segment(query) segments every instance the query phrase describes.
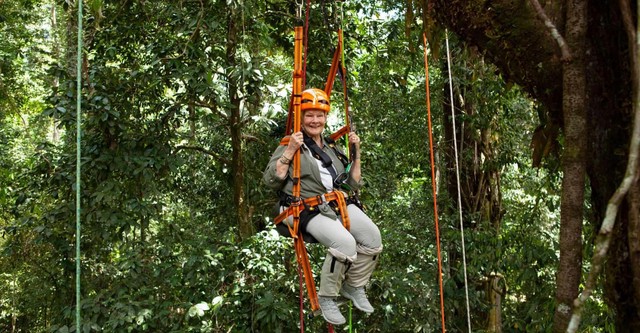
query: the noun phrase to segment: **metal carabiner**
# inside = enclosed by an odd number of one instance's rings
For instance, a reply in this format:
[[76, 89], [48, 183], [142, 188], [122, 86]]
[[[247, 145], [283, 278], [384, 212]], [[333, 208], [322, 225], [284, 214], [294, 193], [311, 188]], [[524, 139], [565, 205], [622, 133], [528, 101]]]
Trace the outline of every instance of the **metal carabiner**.
[[296, 1], [297, 8], [296, 13], [296, 17], [297, 19], [301, 19], [302, 17], [303, 5], [304, 5], [302, 0], [299, 1], [297, 0]]

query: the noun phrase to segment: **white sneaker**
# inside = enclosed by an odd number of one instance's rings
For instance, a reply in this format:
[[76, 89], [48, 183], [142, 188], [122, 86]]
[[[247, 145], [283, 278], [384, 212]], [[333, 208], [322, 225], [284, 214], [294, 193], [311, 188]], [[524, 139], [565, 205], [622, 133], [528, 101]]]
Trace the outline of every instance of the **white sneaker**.
[[351, 300], [356, 308], [366, 313], [373, 313], [374, 309], [367, 298], [364, 287], [358, 287], [358, 288], [350, 286], [346, 283], [342, 285], [340, 292], [342, 296], [347, 298]]
[[339, 310], [334, 297], [319, 296], [318, 298], [320, 309], [322, 310], [322, 314], [326, 321], [331, 324], [338, 325], [342, 325], [346, 323], [346, 320]]

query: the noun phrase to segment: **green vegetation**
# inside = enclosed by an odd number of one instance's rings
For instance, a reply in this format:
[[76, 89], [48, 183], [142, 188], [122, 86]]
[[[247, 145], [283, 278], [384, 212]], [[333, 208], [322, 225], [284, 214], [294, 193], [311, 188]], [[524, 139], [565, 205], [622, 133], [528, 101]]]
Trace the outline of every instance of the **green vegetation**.
[[[270, 220], [275, 195], [260, 183], [262, 171], [284, 131], [291, 81], [294, 14], [293, 1], [88, 1], [85, 20], [82, 113], [82, 332], [293, 332], [299, 329], [298, 273], [291, 240], [278, 237]], [[23, 0], [0, 3], [0, 332], [74, 332], [75, 307], [75, 38], [75, 1]], [[361, 195], [371, 217], [381, 228], [385, 250], [368, 291], [376, 310], [370, 317], [354, 311], [355, 332], [435, 332], [441, 330], [438, 273], [427, 125], [420, 14], [406, 27], [404, 1], [346, 1], [344, 6], [345, 54], [353, 119], [363, 142], [364, 191]], [[528, 97], [519, 86], [508, 83], [478, 51], [451, 35], [454, 95], [458, 133], [467, 277], [473, 332], [488, 332], [488, 277], [501, 273], [503, 332], [551, 332], [559, 249], [561, 177], [559, 156], [550, 154], [539, 168], [533, 168], [531, 143], [543, 106]], [[447, 331], [463, 332], [467, 326], [460, 226], [452, 150], [449, 94], [443, 31], [431, 36], [430, 81], [436, 160]], [[328, 28], [338, 15], [327, 1], [327, 22], [319, 3], [312, 6], [307, 86], [323, 86], [336, 38]], [[587, 332], [611, 332], [615, 319], [599, 291], [582, 315]], [[311, 244], [312, 262], [317, 273], [324, 249]], [[333, 95], [335, 114], [340, 113], [341, 87], [337, 80]], [[309, 331], [322, 331], [326, 324], [319, 318], [306, 323]], [[590, 257], [590, 241], [584, 242], [585, 259]]]

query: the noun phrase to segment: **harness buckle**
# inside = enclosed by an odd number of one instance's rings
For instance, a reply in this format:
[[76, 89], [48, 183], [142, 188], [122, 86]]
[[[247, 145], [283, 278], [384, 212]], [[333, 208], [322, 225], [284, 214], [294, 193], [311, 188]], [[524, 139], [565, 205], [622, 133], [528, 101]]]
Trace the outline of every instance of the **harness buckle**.
[[302, 203], [302, 199], [301, 201], [300, 197], [290, 197], [291, 199], [290, 205], [291, 207], [300, 206]]
[[323, 195], [318, 195], [317, 197], [319, 202], [321, 202], [321, 204], [328, 204], [329, 201], [327, 199], [325, 195], [326, 194], [321, 194]]

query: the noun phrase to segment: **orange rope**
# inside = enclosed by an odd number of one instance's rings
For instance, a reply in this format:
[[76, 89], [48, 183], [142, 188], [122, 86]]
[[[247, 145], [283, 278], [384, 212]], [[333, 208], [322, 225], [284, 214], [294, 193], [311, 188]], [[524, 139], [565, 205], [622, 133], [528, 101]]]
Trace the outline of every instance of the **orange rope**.
[[[302, 64], [302, 50], [303, 28], [298, 26], [295, 29], [294, 58], [293, 89], [292, 87], [293, 97], [293, 133], [299, 132], [301, 128], [301, 105], [302, 83], [304, 74]], [[293, 185], [292, 194], [295, 201], [298, 201], [300, 196], [300, 151], [298, 150], [294, 153], [293, 160]], [[299, 216], [299, 205], [293, 205], [294, 233], [291, 235], [295, 238], [297, 236]]]
[[349, 112], [349, 101], [347, 91], [347, 85], [346, 81], [347, 79], [346, 74], [346, 69], [344, 63], [344, 50], [343, 33], [342, 29], [338, 29], [338, 42], [340, 53], [340, 64], [339, 69], [341, 73], [343, 91], [345, 112], [345, 120], [347, 128], [351, 128]]
[[341, 48], [342, 44], [338, 43], [333, 55], [329, 73], [327, 77], [327, 80], [325, 84], [324, 90], [327, 95], [330, 96], [332, 91], [335, 80], [336, 74], [337, 76], [340, 59], [342, 52]]
[[430, 151], [431, 171], [435, 222], [436, 239], [438, 263], [438, 276], [440, 296], [442, 330], [442, 333], [446, 332], [443, 286], [442, 273], [442, 264], [440, 244], [439, 223], [438, 219], [437, 198], [437, 190], [435, 174], [434, 153], [433, 143], [430, 104], [429, 78], [428, 65], [427, 49], [426, 34], [423, 33], [424, 53], [426, 84], [426, 99], [428, 118], [429, 141], [430, 145]]

